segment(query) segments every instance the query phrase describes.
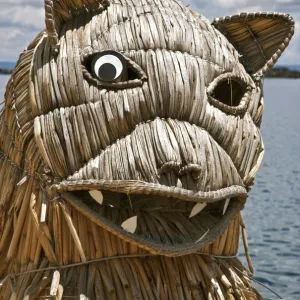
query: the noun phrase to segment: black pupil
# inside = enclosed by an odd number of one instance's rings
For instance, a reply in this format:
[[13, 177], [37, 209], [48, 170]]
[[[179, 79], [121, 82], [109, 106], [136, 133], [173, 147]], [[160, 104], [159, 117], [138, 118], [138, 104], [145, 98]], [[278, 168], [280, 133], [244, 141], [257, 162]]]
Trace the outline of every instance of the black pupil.
[[105, 63], [99, 68], [99, 72], [98, 76], [104, 81], [111, 81], [115, 79], [117, 72], [116, 68], [113, 64], [109, 63]]

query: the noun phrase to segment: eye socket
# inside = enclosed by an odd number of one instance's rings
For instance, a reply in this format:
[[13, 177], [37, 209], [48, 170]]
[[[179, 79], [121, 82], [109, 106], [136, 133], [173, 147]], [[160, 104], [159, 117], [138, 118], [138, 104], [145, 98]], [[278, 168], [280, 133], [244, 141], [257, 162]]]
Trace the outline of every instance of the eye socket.
[[233, 81], [230, 77], [228, 80], [224, 80], [219, 83], [214, 90], [212, 96], [217, 100], [229, 106], [236, 107], [239, 105], [241, 100], [245, 93], [245, 87], [233, 79]]
[[118, 80], [121, 76], [125, 68], [125, 61], [123, 56], [117, 52], [110, 51], [106, 51], [98, 54], [99, 55], [95, 55], [91, 63], [92, 73], [102, 81], [105, 82], [113, 82]]
[[252, 87], [249, 87], [242, 79], [231, 74], [223, 74], [215, 79], [208, 88], [207, 90], [209, 102], [216, 107], [227, 113], [235, 115], [245, 113], [247, 109], [250, 99]]
[[142, 68], [128, 57], [116, 51], [108, 50], [109, 51], [83, 53], [81, 57], [81, 64], [84, 77], [89, 83], [100, 88], [117, 89], [121, 89], [137, 87], [143, 85], [143, 82], [147, 80], [147, 77], [145, 73]]

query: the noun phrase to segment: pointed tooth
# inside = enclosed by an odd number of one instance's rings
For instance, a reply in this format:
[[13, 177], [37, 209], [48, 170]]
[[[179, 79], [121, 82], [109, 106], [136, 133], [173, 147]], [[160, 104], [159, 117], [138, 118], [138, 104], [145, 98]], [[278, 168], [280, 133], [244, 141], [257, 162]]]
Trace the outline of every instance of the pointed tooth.
[[137, 216], [133, 216], [135, 217], [132, 217], [128, 219], [121, 224], [121, 227], [126, 231], [133, 234], [133, 232], [134, 234], [137, 228]]
[[190, 218], [194, 217], [196, 215], [202, 211], [207, 205], [207, 203], [197, 203], [193, 208], [189, 217]]
[[223, 211], [223, 215], [225, 215], [226, 212], [229, 205], [231, 199], [229, 198], [227, 198], [224, 205]]
[[200, 239], [195, 242], [195, 244], [196, 244], [202, 241], [203, 240], [210, 230], [209, 228], [206, 233], [203, 233], [205, 234], [201, 236]]
[[96, 190], [93, 190], [89, 191], [90, 196], [96, 201], [100, 204], [102, 205], [103, 201], [103, 195], [101, 191]]
[[176, 187], [181, 188], [182, 188], [182, 183], [180, 179], [178, 177]]

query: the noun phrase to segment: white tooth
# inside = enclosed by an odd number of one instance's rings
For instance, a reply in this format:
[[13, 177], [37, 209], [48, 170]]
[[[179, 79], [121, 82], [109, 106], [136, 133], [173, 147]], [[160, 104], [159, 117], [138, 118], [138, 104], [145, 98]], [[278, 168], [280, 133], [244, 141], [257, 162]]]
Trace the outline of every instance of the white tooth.
[[189, 217], [190, 218], [194, 217], [196, 215], [202, 211], [207, 205], [207, 203], [197, 203], [193, 208]]
[[181, 188], [182, 188], [182, 183], [180, 179], [178, 177], [176, 187]]
[[210, 230], [209, 228], [206, 233], [202, 236], [201, 237], [200, 239], [195, 242], [195, 244], [196, 244], [202, 241], [208, 233]]
[[93, 190], [89, 191], [90, 196], [96, 201], [100, 204], [102, 205], [103, 201], [103, 195], [101, 191], [96, 190]]
[[133, 216], [135, 217], [132, 217], [128, 219], [121, 224], [121, 227], [126, 231], [130, 233], [134, 233], [136, 231], [137, 227], [137, 216]]
[[231, 199], [229, 198], [227, 198], [224, 205], [223, 212], [223, 216], [225, 214], [228, 207]]

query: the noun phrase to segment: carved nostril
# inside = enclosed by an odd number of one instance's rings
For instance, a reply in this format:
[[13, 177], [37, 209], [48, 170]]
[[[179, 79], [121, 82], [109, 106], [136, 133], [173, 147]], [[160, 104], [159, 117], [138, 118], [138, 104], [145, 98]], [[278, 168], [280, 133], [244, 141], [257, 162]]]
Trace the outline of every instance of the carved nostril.
[[202, 170], [200, 165], [196, 164], [189, 164], [183, 167], [181, 167], [181, 164], [177, 162], [173, 161], [171, 161], [166, 163], [159, 169], [159, 173], [162, 174], [168, 174], [173, 172], [179, 176], [182, 176], [188, 173], [190, 173], [192, 177], [195, 181], [198, 181], [200, 177], [201, 171]]
[[179, 170], [179, 175], [181, 176], [187, 173], [191, 173], [192, 178], [196, 181], [199, 180], [201, 172], [201, 166], [197, 164], [190, 164], [185, 166]]
[[175, 172], [173, 173], [178, 174], [180, 169], [181, 164], [177, 162], [173, 161], [170, 161], [166, 163], [162, 165], [163, 166], [159, 169], [159, 173], [161, 174], [166, 173], [166, 174], [168, 173]]
[[200, 177], [200, 171], [195, 171], [191, 173], [191, 175], [195, 181], [198, 181]]

